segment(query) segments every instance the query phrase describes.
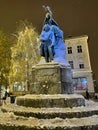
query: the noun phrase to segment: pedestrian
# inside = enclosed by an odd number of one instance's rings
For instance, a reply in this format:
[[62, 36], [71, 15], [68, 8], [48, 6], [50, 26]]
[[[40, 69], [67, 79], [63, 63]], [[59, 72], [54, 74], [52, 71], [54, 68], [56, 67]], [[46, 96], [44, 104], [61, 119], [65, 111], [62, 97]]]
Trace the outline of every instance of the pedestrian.
[[5, 103], [6, 105], [7, 94], [8, 96], [7, 91], [4, 91], [2, 99], [4, 105]]
[[87, 88], [86, 91], [86, 99], [88, 99], [89, 101], [90, 96]]

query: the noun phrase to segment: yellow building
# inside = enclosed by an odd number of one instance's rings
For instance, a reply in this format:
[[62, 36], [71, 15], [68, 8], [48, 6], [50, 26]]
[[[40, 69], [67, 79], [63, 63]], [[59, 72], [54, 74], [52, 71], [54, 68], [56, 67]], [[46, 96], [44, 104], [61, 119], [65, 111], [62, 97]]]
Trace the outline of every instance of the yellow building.
[[69, 62], [72, 68], [73, 74], [73, 83], [75, 91], [75, 92], [80, 93], [84, 93], [88, 88], [88, 92], [93, 93], [94, 93], [94, 86], [93, 82], [92, 71], [90, 61], [90, 59], [88, 47], [88, 36], [82, 36], [78, 37], [74, 37], [68, 38], [65, 40], [66, 46], [66, 51], [68, 59]]

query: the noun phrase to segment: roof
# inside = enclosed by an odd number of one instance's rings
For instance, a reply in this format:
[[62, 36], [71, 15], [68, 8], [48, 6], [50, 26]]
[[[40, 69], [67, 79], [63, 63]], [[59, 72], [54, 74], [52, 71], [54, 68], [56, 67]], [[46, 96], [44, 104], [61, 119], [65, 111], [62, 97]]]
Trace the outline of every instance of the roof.
[[65, 40], [78, 39], [84, 38], [84, 37], [88, 39], [88, 35], [81, 35], [83, 36], [71, 37], [65, 38]]

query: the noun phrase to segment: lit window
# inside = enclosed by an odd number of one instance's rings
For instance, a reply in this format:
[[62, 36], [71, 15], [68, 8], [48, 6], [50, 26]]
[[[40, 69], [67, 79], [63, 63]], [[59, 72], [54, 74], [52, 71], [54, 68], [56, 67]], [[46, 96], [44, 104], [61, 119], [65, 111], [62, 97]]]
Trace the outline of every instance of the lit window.
[[84, 68], [84, 64], [79, 64], [79, 68], [82, 69]]
[[85, 90], [87, 87], [87, 78], [85, 77], [76, 77], [78, 78], [73, 78], [73, 86], [75, 90]]
[[25, 89], [26, 84], [24, 82], [20, 83], [21, 82], [15, 82], [13, 86], [13, 90], [16, 91], [24, 91]]
[[74, 66], [73, 61], [69, 61], [69, 63], [72, 69], [74, 69]]
[[72, 52], [72, 47], [68, 47], [67, 50], [68, 48], [68, 54], [71, 54]]
[[81, 46], [77, 46], [77, 51], [78, 53], [82, 53], [82, 46], [80, 45]]

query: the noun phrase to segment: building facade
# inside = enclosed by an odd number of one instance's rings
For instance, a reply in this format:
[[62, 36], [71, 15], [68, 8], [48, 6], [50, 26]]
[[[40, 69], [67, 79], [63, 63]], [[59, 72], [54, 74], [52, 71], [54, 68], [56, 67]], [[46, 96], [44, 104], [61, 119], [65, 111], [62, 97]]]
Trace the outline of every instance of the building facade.
[[67, 57], [72, 69], [73, 73], [73, 81], [74, 89], [76, 93], [83, 93], [87, 90], [89, 91], [87, 92], [94, 93], [94, 88], [93, 79], [91, 66], [90, 61], [90, 59], [88, 45], [88, 36], [81, 36], [79, 37], [72, 37], [65, 40], [66, 45], [66, 49]]

